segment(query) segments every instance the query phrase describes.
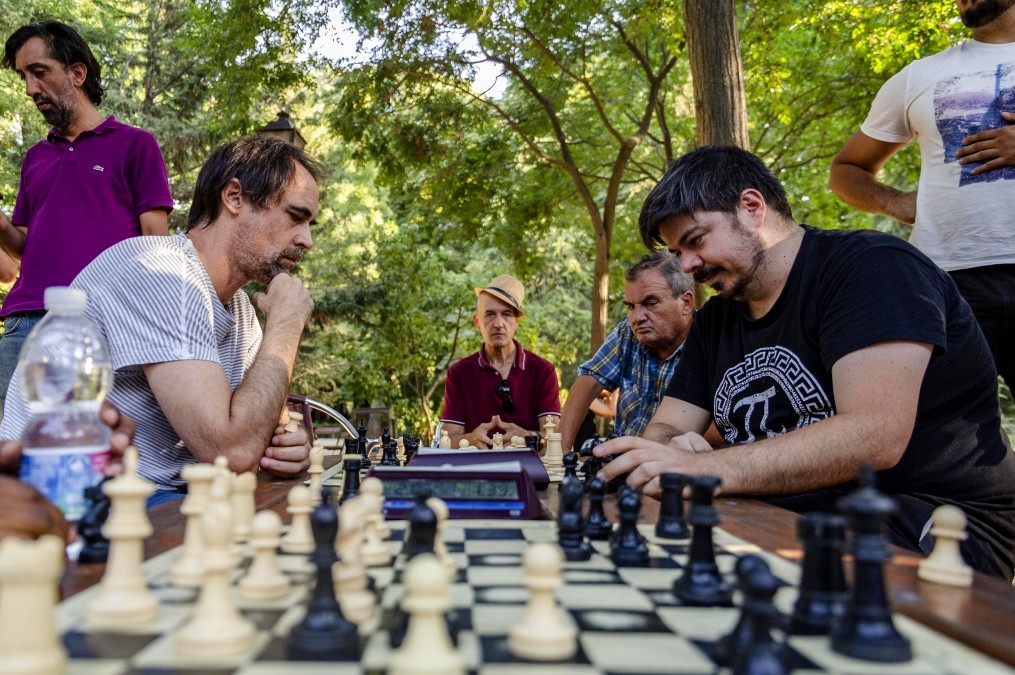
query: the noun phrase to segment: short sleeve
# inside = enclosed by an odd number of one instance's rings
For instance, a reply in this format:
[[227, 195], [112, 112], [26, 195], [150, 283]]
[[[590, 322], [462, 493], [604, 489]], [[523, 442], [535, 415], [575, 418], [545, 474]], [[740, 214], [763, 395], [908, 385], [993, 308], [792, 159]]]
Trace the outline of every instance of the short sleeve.
[[153, 135], [147, 131], [138, 129], [135, 133], [136, 137], [131, 146], [131, 155], [128, 159], [128, 180], [132, 182], [133, 200], [137, 216], [157, 208], [171, 211], [173, 206], [164, 159], [158, 144]]
[[910, 70], [910, 66], [907, 66], [886, 81], [876, 96], [866, 119], [861, 126], [861, 131], [869, 137], [879, 141], [891, 143], [902, 143], [910, 141], [916, 136], [910, 125], [907, 110], [907, 88]]

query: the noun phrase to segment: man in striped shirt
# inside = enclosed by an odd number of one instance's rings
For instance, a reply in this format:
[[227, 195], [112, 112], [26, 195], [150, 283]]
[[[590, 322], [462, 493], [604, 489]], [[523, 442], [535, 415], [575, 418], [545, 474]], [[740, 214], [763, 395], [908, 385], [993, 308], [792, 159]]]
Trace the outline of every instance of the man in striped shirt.
[[[300, 338], [314, 305], [303, 283], [289, 274], [312, 243], [310, 228], [317, 216], [319, 164], [293, 145], [272, 138], [251, 137], [227, 143], [215, 151], [198, 176], [186, 232], [177, 236], [132, 238], [109, 248], [79, 274], [72, 285], [88, 292], [87, 316], [102, 329], [111, 351], [116, 376], [108, 399], [137, 422], [136, 444], [140, 450], [139, 472], [160, 488], [149, 505], [172, 498], [185, 487], [179, 471], [189, 463], [211, 461], [224, 454], [232, 471], [264, 470], [282, 476], [296, 475], [308, 466], [308, 439], [304, 430], [286, 433], [280, 422]], [[0, 438], [18, 438], [30, 415], [15, 383], [0, 429]], [[252, 297], [266, 319], [262, 332], [250, 298], [240, 289], [251, 280], [266, 286]]]

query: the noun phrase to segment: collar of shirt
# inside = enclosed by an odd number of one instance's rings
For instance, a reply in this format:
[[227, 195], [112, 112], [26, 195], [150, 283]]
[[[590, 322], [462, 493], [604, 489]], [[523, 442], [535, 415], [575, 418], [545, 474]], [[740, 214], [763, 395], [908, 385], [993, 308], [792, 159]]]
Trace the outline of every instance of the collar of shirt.
[[[112, 131], [122, 125], [112, 114], [101, 123], [93, 129], [83, 131], [77, 136], [76, 140], [89, 135], [101, 135]], [[68, 142], [66, 138], [61, 135], [55, 127], [51, 127], [47, 135], [48, 140]]]
[[[513, 365], [525, 371], [526, 360], [525, 353], [518, 341], [513, 339], [515, 350], [515, 360]], [[485, 344], [482, 344], [478, 352], [478, 363], [481, 368], [490, 369], [495, 369], [485, 355]]]

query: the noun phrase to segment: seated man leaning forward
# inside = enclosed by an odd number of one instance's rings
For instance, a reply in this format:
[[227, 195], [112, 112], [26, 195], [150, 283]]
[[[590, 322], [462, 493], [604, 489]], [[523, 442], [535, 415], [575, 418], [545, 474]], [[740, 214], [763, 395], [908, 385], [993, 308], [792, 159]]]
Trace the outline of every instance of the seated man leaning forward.
[[509, 275], [499, 275], [484, 288], [476, 288], [477, 308], [472, 321], [482, 334], [483, 343], [477, 353], [462, 359], [451, 366], [447, 374], [441, 419], [455, 449], [463, 438], [473, 447], [490, 448], [494, 445], [493, 434], [502, 433], [506, 446], [512, 437], [538, 434], [549, 417], [560, 415], [559, 386], [555, 369], [549, 362], [522, 348], [514, 338], [519, 319], [525, 316], [521, 309], [524, 296], [524, 288], [518, 280]]
[[570, 390], [562, 412], [560, 428], [562, 448], [571, 449], [581, 422], [589, 407], [604, 390], [619, 391], [614, 427], [616, 435], [641, 435], [663, 397], [667, 384], [680, 357], [681, 348], [694, 319], [693, 279], [681, 270], [679, 259], [665, 252], [655, 252], [645, 256], [625, 272], [625, 303], [628, 314], [612, 331], [592, 358], [579, 366], [578, 375]]
[[[135, 443], [140, 449], [139, 472], [159, 487], [149, 505], [170, 499], [184, 485], [180, 469], [193, 462], [212, 462], [217, 455], [226, 455], [233, 472], [261, 469], [282, 476], [293, 476], [308, 467], [308, 439], [304, 429], [288, 434], [279, 424], [301, 335], [314, 305], [303, 283], [288, 274], [312, 244], [310, 229], [317, 215], [319, 165], [295, 146], [271, 138], [255, 137], [230, 142], [217, 149], [199, 172], [186, 232], [177, 236], [131, 238], [106, 250], [77, 276], [72, 285], [88, 292], [87, 316], [101, 328], [110, 347], [115, 377], [108, 399], [137, 423]], [[18, 438], [30, 415], [15, 381], [0, 428], [0, 438]], [[251, 280], [267, 285], [253, 296], [266, 321], [262, 332], [250, 299], [240, 288]]]
[[[963, 556], [975, 569], [1011, 580], [1015, 537], [1015, 458], [1001, 429], [995, 370], [987, 343], [952, 280], [913, 246], [895, 237], [872, 231], [826, 231], [794, 223], [783, 186], [758, 158], [738, 148], [704, 147], [678, 159], [648, 197], [640, 215], [641, 237], [650, 248], [661, 242], [681, 258], [683, 269], [719, 292], [698, 312], [663, 402], [641, 438], [624, 437], [599, 445], [596, 455], [619, 455], [602, 471], [605, 479], [630, 472], [627, 483], [657, 495], [661, 472], [719, 475], [725, 493], [759, 496], [796, 511], [833, 511], [865, 462], [877, 469], [880, 489], [894, 496], [899, 508], [888, 524], [891, 543], [916, 551], [929, 551], [928, 521], [937, 505], [953, 504], [968, 516], [969, 539], [962, 543]], [[730, 447], [715, 449], [701, 437], [712, 420]]]

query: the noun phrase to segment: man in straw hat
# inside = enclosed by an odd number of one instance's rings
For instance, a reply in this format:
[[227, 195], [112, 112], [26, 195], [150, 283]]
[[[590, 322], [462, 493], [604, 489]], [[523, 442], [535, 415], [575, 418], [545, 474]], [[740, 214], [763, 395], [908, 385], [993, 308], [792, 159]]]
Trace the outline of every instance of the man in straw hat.
[[553, 365], [531, 352], [524, 350], [514, 338], [519, 319], [523, 317], [524, 286], [511, 275], [499, 275], [483, 288], [476, 288], [477, 308], [472, 322], [482, 334], [483, 343], [478, 352], [454, 363], [448, 371], [441, 419], [455, 448], [463, 438], [476, 448], [492, 448], [494, 433], [501, 433], [506, 438], [538, 434], [549, 416], [560, 416], [558, 380]]

